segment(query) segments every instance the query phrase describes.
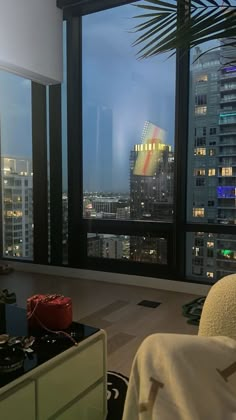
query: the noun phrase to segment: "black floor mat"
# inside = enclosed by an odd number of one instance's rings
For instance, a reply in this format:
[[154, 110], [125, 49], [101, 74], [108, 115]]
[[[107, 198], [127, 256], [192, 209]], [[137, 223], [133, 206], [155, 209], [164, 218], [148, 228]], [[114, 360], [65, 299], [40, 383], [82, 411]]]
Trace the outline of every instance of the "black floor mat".
[[160, 302], [145, 300], [144, 300], [140, 302], [139, 301], [138, 305], [151, 308], [155, 308], [159, 306], [162, 303]]

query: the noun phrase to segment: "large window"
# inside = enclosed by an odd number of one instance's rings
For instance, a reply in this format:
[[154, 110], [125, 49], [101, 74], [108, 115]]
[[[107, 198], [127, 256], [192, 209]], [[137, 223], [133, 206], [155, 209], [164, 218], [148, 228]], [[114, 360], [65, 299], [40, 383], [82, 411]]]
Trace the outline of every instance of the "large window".
[[27, 80], [2, 71], [0, 73], [0, 111], [1, 165], [2, 205], [2, 213], [3, 257], [33, 259], [33, 203], [32, 194], [33, 190], [32, 145], [31, 81]]
[[[136, 60], [135, 49], [131, 46], [134, 36], [127, 30], [132, 24], [132, 18], [135, 12], [132, 5], [120, 7], [84, 16], [82, 22], [83, 54], [82, 58], [83, 72], [83, 179], [84, 201], [84, 218], [101, 219], [172, 221], [173, 211], [174, 163], [175, 58], [167, 60], [165, 56], [143, 61]], [[198, 103], [204, 103], [204, 97]]]
[[[135, 24], [133, 17], [138, 11], [128, 2], [113, 0], [108, 5], [102, 0], [71, 3], [71, 9], [66, 1], [60, 0], [67, 21], [64, 25], [64, 80], [62, 86], [49, 86], [46, 104], [46, 87], [6, 73], [0, 73], [0, 108], [2, 215], [3, 257], [31, 259], [36, 263], [60, 265], [66, 264], [73, 267], [181, 280], [213, 283], [226, 274], [235, 272], [236, 262], [236, 69], [223, 61], [225, 57], [235, 57], [235, 52], [224, 43], [205, 44], [192, 51], [189, 63], [187, 54], [177, 51], [177, 58], [164, 55], [137, 61], [137, 50], [132, 45], [136, 35], [130, 31]], [[198, 57], [200, 52], [215, 45], [219, 47]], [[180, 6], [177, 13], [184, 13]]]

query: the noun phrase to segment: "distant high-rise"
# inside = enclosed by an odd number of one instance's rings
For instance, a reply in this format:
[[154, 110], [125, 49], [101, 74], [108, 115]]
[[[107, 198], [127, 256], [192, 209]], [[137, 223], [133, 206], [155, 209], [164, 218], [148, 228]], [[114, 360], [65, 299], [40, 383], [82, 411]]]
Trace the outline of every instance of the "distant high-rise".
[[[141, 138], [142, 143], [135, 145], [130, 155], [130, 215], [131, 219], [144, 219], [168, 221], [172, 220], [173, 204], [173, 188], [174, 166], [174, 156], [170, 146], [160, 140], [159, 135], [163, 135], [163, 131], [153, 124], [149, 122], [145, 122], [144, 129]], [[162, 131], [158, 135], [158, 130]]]
[[10, 156], [2, 156], [1, 160], [2, 176], [2, 201], [3, 223], [3, 255], [11, 257], [33, 258], [33, 220], [32, 197], [32, 162], [30, 159]]
[[113, 114], [111, 109], [105, 106], [95, 105], [86, 105], [84, 111], [84, 117], [83, 121], [84, 137], [83, 145], [84, 157], [84, 191], [111, 192], [113, 188], [112, 179], [113, 146]]
[[[205, 54], [195, 61], [191, 71], [190, 94], [189, 141], [188, 154], [188, 221], [195, 222], [229, 224], [236, 224], [236, 207], [235, 203], [236, 193], [236, 68], [226, 63], [231, 57], [235, 57], [235, 50], [227, 46], [227, 39], [218, 49]], [[194, 234], [189, 234], [187, 252], [188, 272], [197, 277], [208, 277], [214, 281], [231, 272], [235, 272], [236, 266], [236, 243], [233, 235], [221, 235], [199, 232]], [[196, 51], [198, 56], [200, 51]]]
[[[145, 122], [140, 144], [136, 144], [130, 155], [130, 218], [137, 220], [147, 220], [168, 221], [172, 221], [173, 205], [173, 189], [174, 167], [174, 155], [170, 146], [165, 143], [165, 132], [161, 129], [150, 122]], [[130, 259], [136, 261], [165, 264], [167, 263], [167, 244], [165, 239], [160, 237], [151, 237], [147, 235], [142, 237], [134, 236], [130, 238]]]

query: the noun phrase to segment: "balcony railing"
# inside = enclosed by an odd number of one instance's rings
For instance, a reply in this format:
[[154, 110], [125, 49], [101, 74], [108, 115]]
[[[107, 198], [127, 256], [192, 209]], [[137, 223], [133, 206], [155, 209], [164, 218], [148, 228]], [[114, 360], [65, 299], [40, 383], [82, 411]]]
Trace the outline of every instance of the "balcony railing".
[[231, 72], [227, 73], [221, 73], [220, 78], [222, 80], [236, 80], [236, 72]]
[[236, 124], [236, 117], [220, 117], [219, 120], [219, 124], [222, 125], [227, 125]]
[[236, 83], [231, 83], [233, 84], [220, 86], [220, 90], [221, 92], [224, 91], [229, 91], [236, 90]]

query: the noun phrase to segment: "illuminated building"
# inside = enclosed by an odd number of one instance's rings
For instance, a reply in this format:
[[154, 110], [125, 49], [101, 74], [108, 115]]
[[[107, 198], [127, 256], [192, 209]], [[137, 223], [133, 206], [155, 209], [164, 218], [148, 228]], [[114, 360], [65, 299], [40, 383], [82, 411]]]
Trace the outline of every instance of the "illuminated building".
[[32, 160], [25, 158], [4, 156], [1, 158], [2, 178], [2, 201], [3, 223], [3, 256], [18, 257], [33, 259], [33, 221], [32, 198]]
[[[146, 121], [141, 138], [141, 143], [135, 145], [130, 155], [130, 218], [137, 220], [155, 220], [168, 222], [172, 220], [173, 208], [173, 189], [174, 167], [174, 156], [170, 145], [165, 144], [165, 131], [150, 122]], [[143, 237], [130, 237], [130, 259], [136, 261], [165, 264], [167, 261], [167, 252], [166, 241], [162, 238], [152, 237], [147, 236]]]
[[121, 259], [127, 257], [127, 242], [126, 238], [122, 235], [102, 234], [88, 234], [88, 257], [99, 257], [111, 259]]
[[[236, 68], [228, 64], [224, 65], [225, 56], [228, 63], [231, 57], [235, 57], [235, 50], [227, 46], [227, 39], [217, 50], [206, 53], [193, 63], [191, 74], [190, 91], [189, 142], [188, 173], [188, 218], [191, 222], [227, 224], [236, 224], [236, 219], [236, 91]], [[187, 247], [187, 272], [195, 278], [211, 278], [213, 282], [225, 275], [236, 271], [236, 241], [233, 235], [221, 235], [199, 232], [194, 234], [188, 234]], [[202, 51], [198, 50], [197, 55]]]
[[[141, 138], [143, 142], [135, 145], [130, 155], [130, 215], [131, 219], [144, 219], [164, 221], [171, 221], [173, 209], [173, 188], [174, 166], [174, 156], [170, 146], [164, 143], [161, 139], [164, 140], [164, 130], [162, 130], [150, 122], [145, 122], [144, 129]], [[160, 134], [161, 138], [157, 137], [158, 129]]]

